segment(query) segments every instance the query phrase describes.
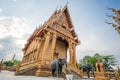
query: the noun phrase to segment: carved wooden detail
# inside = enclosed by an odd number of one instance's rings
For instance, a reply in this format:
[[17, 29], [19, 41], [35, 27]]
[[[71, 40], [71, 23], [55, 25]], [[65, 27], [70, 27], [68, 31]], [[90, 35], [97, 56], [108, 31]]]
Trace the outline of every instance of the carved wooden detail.
[[[70, 54], [70, 58], [69, 65], [71, 65], [72, 69], [76, 70], [77, 73], [77, 68], [76, 63], [77, 65], [76, 56], [76, 47], [79, 43], [78, 37], [77, 37], [73, 27], [69, 13], [67, 6], [66, 6], [61, 10], [55, 10], [55, 11], [51, 17], [49, 18], [47, 22], [46, 22], [42, 25], [35, 29], [35, 30], [28, 40], [27, 39], [27, 44], [26, 44], [24, 49], [23, 50], [24, 54], [22, 62], [17, 69], [17, 73], [18, 73], [23, 70], [26, 69], [33, 67], [36, 67], [37, 69], [35, 75], [40, 76], [47, 74], [50, 75], [50, 65], [51, 61], [55, 59], [56, 58], [67, 58], [67, 54]], [[69, 49], [69, 53], [67, 53], [68, 51]]]

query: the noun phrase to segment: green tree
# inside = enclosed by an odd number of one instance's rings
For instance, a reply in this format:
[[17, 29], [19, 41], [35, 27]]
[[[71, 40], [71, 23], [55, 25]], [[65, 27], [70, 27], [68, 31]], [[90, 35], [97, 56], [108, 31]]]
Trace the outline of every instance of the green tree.
[[116, 62], [117, 62], [114, 56], [115, 55], [111, 55], [103, 56], [102, 54], [101, 59], [102, 57], [102, 61], [106, 66], [108, 71], [113, 71], [112, 65], [113, 66], [117, 65]]
[[116, 60], [114, 56], [115, 55], [106, 55], [108, 56], [101, 55], [97, 53], [93, 56], [86, 56], [81, 60], [82, 64], [81, 62], [82, 65], [87, 64], [91, 64], [94, 68], [95, 69], [96, 69], [95, 66], [97, 62], [98, 59], [101, 59], [104, 64], [105, 65], [107, 70], [109, 71], [113, 71], [112, 65], [113, 66], [117, 65], [116, 64]]
[[81, 63], [78, 63], [78, 68], [79, 68], [83, 65]]
[[96, 53], [96, 55], [95, 53], [93, 57], [96, 59], [100, 59], [101, 57], [102, 56], [98, 53]]
[[6, 66], [16, 66], [22, 61], [16, 60], [12, 61], [5, 61], [2, 63]]
[[19, 64], [20, 64], [21, 61], [17, 60], [14, 60], [13, 62], [15, 67], [16, 66]]
[[82, 59], [82, 63], [84, 64], [81, 65], [90, 64], [91, 64], [95, 70], [96, 59], [94, 57], [90, 56], [86, 56]]
[[15, 64], [13, 62], [9, 61], [5, 61], [3, 64], [6, 66], [13, 66]]

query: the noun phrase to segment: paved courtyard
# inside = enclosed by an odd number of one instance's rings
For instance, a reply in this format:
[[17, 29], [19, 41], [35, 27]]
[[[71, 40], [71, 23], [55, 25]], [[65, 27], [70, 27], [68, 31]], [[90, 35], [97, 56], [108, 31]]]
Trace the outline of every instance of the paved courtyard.
[[51, 80], [49, 78], [43, 77], [29, 76], [20, 76], [22, 75], [16, 76], [15, 77], [14, 72], [6, 71], [1, 71], [0, 74], [0, 80]]
[[[0, 74], [0, 80], [63, 80], [65, 79], [60, 79], [52, 77], [44, 77], [30, 76], [25, 76], [21, 75], [17, 76], [14, 75], [14, 72], [7, 71], [3, 70], [5, 71], [1, 71]], [[87, 79], [76, 79], [79, 80], [89, 80]]]

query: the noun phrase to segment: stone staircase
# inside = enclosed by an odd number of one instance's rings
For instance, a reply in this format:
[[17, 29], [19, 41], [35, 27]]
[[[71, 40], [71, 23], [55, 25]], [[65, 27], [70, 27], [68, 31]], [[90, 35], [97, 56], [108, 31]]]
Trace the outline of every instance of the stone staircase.
[[81, 71], [78, 69], [76, 68], [78, 67], [74, 68], [70, 66], [68, 66], [68, 70], [65, 69], [65, 67], [63, 67], [63, 71], [62, 69], [64, 76], [68, 74], [68, 75], [71, 74], [72, 74], [74, 79], [81, 79], [82, 77]]
[[69, 66], [69, 68], [71, 72], [71, 74], [73, 74], [75, 78], [81, 78], [82, 76], [82, 72], [76, 67]]
[[31, 67], [26, 69], [21, 70], [17, 73], [14, 75], [34, 75], [35, 72], [37, 68], [35, 67]]

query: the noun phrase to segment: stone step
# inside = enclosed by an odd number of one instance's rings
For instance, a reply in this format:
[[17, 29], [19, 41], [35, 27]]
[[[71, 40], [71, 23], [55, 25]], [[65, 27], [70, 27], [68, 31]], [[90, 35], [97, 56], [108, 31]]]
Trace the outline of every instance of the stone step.
[[36, 67], [33, 67], [29, 68], [19, 71], [20, 72], [15, 75], [20, 75], [33, 70], [37, 68]]
[[[62, 78], [53, 77], [49, 77], [48, 76], [49, 80], [66, 80], [68, 79]], [[92, 78], [87, 79], [89, 78], [84, 78], [74, 79], [73, 77], [73, 80], [96, 80]]]

